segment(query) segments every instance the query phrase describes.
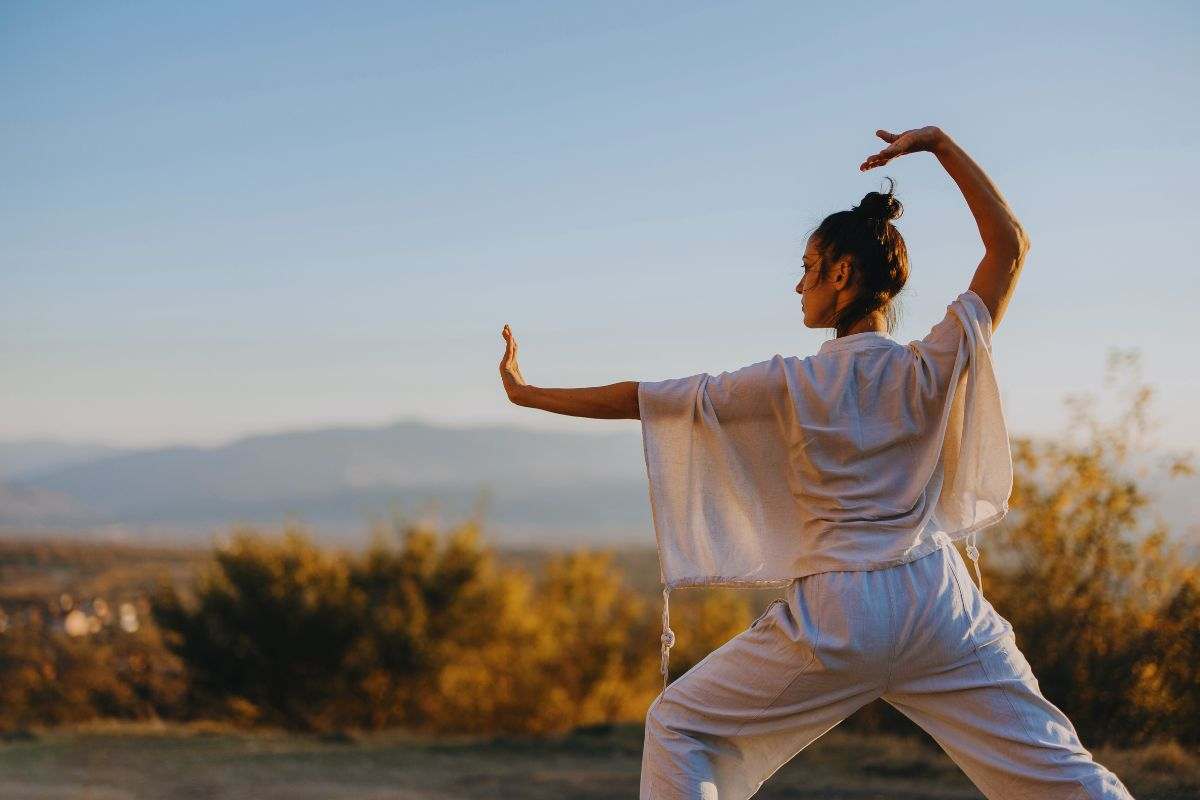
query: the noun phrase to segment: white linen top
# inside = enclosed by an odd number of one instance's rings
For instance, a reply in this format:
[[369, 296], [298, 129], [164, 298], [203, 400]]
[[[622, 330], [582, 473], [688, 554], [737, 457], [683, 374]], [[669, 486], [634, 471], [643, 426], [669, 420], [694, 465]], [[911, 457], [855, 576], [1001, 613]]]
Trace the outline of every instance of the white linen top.
[[[992, 317], [980, 297], [968, 289], [947, 306], [946, 316], [922, 339], [903, 345], [882, 332], [857, 333], [824, 342], [816, 354], [804, 358], [779, 356], [729, 372], [639, 383], [638, 395], [650, 501], [664, 591], [662, 669], [666, 685], [668, 652], [675, 639], [669, 625], [669, 591], [678, 587], [700, 585], [751, 586], [786, 585], [798, 577], [831, 570], [872, 570], [906, 563], [1001, 520], [1007, 512], [1013, 477], [1008, 434], [991, 355]], [[968, 555], [978, 557], [972, 535]]]

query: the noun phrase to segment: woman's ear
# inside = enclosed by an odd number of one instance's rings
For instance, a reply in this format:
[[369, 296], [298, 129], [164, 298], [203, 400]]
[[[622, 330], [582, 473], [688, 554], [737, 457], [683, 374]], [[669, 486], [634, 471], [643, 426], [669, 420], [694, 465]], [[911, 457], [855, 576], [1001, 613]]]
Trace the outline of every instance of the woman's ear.
[[850, 283], [852, 275], [852, 258], [847, 255], [838, 260], [833, 266], [830, 273], [834, 288], [838, 290], [845, 289]]

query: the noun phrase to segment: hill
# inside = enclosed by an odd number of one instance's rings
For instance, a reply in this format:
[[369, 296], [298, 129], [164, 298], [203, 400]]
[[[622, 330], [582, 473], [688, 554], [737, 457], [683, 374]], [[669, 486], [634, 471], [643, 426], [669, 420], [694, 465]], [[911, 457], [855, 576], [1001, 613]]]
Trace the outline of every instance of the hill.
[[255, 435], [217, 447], [176, 447], [123, 451], [18, 474], [0, 488], [0, 530], [28, 535], [48, 534], [66, 530], [129, 538], [198, 541], [234, 522], [271, 526], [289, 517], [302, 519], [323, 536], [341, 539], [362, 537], [369, 519], [386, 517], [397, 511], [410, 515], [434, 510], [445, 523], [467, 516], [482, 504], [490, 530], [504, 543], [554, 544], [581, 540], [614, 544], [653, 542], [640, 433], [637, 428], [602, 434], [547, 432], [500, 426], [456, 428], [404, 421], [382, 427], [345, 427]]

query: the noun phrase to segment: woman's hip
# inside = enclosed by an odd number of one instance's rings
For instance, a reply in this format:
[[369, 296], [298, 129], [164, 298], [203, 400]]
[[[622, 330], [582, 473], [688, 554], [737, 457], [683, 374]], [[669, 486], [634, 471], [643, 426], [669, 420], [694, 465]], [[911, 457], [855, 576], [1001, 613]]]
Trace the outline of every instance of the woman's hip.
[[963, 559], [953, 545], [948, 543], [928, 554], [899, 565], [872, 570], [829, 571], [796, 579], [785, 594], [792, 616], [815, 622], [822, 645], [837, 652], [870, 651], [870, 655], [891, 659], [906, 657], [932, 659], [955, 657], [1013, 632], [1011, 624], [998, 614], [976, 586]]

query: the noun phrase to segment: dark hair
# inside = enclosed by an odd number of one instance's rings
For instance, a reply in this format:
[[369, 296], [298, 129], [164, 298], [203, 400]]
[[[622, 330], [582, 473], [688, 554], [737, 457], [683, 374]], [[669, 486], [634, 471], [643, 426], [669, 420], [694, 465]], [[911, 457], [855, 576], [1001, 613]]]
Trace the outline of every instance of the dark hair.
[[817, 281], [825, 279], [828, 267], [847, 255], [852, 257], [851, 282], [861, 287], [855, 299], [836, 314], [833, 324], [840, 337], [862, 319], [880, 309], [885, 309], [888, 332], [892, 332], [896, 324], [896, 314], [891, 302], [904, 286], [909, 275], [909, 262], [905, 243], [900, 233], [890, 222], [903, 214], [903, 205], [893, 195], [895, 183], [889, 176], [891, 187], [887, 193], [869, 192], [858, 205], [849, 210], [836, 212], [826, 217], [813, 233], [821, 259]]

